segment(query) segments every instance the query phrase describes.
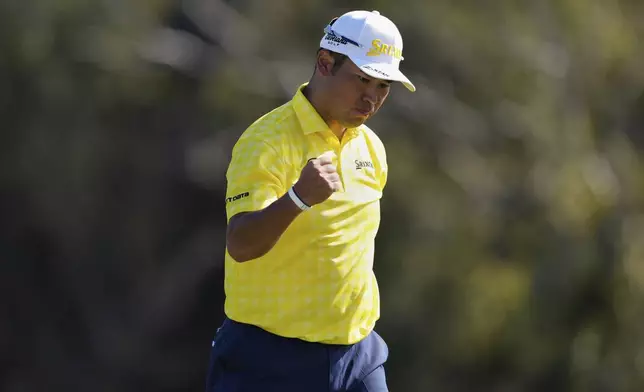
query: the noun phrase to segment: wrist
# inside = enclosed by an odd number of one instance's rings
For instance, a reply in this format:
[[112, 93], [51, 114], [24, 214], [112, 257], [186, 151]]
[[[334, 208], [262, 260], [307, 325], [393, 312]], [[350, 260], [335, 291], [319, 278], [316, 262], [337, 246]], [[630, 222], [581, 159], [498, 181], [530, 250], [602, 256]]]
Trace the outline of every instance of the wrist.
[[295, 188], [294, 184], [287, 192], [289, 197], [292, 201], [300, 210], [305, 211], [311, 208], [312, 207], [308, 204], [300, 197]]

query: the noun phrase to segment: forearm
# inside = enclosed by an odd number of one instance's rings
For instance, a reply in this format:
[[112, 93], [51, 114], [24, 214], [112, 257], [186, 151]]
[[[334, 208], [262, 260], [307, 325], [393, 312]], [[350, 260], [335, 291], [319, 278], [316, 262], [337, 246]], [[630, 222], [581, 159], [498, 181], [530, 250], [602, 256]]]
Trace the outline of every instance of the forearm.
[[293, 202], [287, 194], [286, 194], [263, 210], [245, 213], [231, 219], [227, 230], [226, 241], [228, 252], [232, 258], [239, 262], [243, 262], [260, 257], [270, 251], [295, 218], [302, 212]]

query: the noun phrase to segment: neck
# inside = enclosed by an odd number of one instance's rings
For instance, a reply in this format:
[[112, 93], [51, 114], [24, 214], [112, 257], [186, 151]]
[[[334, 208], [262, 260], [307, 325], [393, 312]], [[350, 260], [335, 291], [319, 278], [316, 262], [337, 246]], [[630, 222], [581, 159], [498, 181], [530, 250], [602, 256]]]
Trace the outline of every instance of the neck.
[[340, 140], [347, 129], [339, 123], [331, 118], [328, 110], [326, 109], [325, 100], [320, 88], [312, 79], [303, 91], [304, 96], [308, 99], [311, 104], [332, 131]]

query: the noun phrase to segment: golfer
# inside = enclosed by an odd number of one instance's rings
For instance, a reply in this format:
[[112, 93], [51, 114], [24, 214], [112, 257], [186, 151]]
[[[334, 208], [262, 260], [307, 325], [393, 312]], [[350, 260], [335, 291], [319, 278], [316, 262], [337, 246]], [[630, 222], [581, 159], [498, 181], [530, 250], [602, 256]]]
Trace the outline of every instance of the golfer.
[[392, 82], [400, 82], [413, 92], [416, 88], [399, 70], [403, 46], [402, 37], [393, 22], [376, 11], [352, 11], [332, 20], [325, 29], [316, 58], [314, 73], [309, 82], [299, 87], [290, 101], [260, 118], [245, 131], [234, 146], [227, 174], [226, 210], [228, 219], [225, 265], [226, 319], [213, 340], [207, 383], [207, 392], [272, 392], [387, 391], [384, 367], [388, 354], [387, 345], [373, 328], [380, 315], [378, 285], [373, 272], [374, 242], [380, 221], [380, 200], [386, 183], [388, 170], [384, 145], [364, 123], [377, 112], [388, 96]]

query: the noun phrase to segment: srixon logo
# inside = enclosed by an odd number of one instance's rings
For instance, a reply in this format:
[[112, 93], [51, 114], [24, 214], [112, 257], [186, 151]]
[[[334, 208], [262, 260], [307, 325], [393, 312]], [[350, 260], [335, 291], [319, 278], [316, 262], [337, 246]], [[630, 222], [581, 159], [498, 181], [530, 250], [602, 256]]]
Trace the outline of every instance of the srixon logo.
[[369, 168], [373, 169], [374, 167], [372, 162], [371, 161], [367, 161], [355, 160], [356, 167], [356, 171], [357, 170], [364, 168]]
[[249, 192], [245, 192], [231, 197], [226, 198], [226, 204], [249, 196]]

